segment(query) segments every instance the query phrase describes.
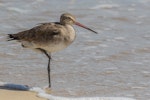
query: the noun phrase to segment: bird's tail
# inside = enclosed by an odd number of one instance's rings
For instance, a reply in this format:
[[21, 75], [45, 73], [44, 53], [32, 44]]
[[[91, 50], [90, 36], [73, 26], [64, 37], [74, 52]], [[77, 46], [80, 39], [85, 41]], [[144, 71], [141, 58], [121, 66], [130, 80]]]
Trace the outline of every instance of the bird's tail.
[[15, 36], [15, 34], [8, 34], [8, 41], [14, 40], [18, 40], [18, 37]]

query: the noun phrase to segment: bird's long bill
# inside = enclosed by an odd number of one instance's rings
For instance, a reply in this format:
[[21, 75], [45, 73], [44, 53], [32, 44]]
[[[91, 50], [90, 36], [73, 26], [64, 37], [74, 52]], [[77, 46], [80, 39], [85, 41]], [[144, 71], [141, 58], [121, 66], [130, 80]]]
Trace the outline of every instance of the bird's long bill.
[[75, 21], [75, 25], [77, 25], [81, 27], [91, 31], [97, 34], [97, 32], [91, 29], [86, 26], [81, 24], [82, 23], [76, 22]]

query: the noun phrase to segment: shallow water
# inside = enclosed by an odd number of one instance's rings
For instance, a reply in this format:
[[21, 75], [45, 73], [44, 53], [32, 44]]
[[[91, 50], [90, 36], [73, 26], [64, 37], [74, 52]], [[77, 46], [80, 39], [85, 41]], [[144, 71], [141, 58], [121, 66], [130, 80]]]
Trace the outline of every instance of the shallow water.
[[46, 68], [47, 64], [47, 58], [43, 55], [38, 53], [31, 50], [22, 48], [19, 43], [15, 42], [16, 41], [8, 42], [6, 40], [6, 34], [19, 32], [29, 28], [34, 27], [37, 23], [48, 22], [59, 21], [59, 17], [62, 13], [66, 12], [70, 12], [76, 16], [78, 21], [99, 32], [98, 36], [88, 31], [75, 26], [77, 33], [77, 37], [75, 42], [65, 50], [52, 54], [52, 59], [53, 57], [51, 69], [52, 69], [52, 94], [57, 96], [80, 97], [85, 96], [90, 97], [98, 96], [119, 97], [117, 96], [135, 98], [139, 100], [148, 100], [150, 97], [150, 32], [149, 27], [150, 19], [150, 11], [149, 13], [150, 5], [150, 0], [112, 0], [88, 0], [84, 1], [74, 0], [65, 0], [61, 1], [51, 0], [27, 0], [23, 1], [17, 0], [12, 1], [10, 0], [0, 0], [0, 23], [1, 21], [0, 34], [0, 81], [27, 85], [32, 86], [44, 87], [48, 85], [47, 78], [47, 72]]

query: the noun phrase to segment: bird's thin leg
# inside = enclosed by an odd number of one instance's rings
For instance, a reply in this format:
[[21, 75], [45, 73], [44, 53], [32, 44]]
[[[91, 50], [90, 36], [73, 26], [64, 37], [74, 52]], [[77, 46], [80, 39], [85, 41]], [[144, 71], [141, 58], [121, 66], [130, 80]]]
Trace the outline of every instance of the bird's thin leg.
[[49, 84], [49, 88], [51, 88], [51, 78], [50, 71], [51, 73], [50, 67], [51, 55], [49, 54], [48, 67], [47, 66], [48, 76]]
[[41, 49], [40, 49], [48, 58], [48, 64], [47, 68], [48, 74], [49, 88], [51, 88], [51, 82], [50, 69], [50, 64], [51, 58], [51, 54], [48, 54], [45, 50]]

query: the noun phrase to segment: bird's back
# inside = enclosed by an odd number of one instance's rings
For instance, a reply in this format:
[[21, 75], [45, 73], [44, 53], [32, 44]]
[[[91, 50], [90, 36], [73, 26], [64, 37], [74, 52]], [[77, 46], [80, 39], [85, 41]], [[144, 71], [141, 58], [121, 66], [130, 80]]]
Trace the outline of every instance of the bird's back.
[[16, 34], [9, 34], [10, 41], [11, 40], [18, 40], [23, 43], [21, 44], [25, 47], [34, 48], [38, 48], [45, 49], [50, 52], [53, 52], [58, 51], [68, 46], [73, 41], [75, 37], [75, 33], [73, 27], [69, 25], [70, 26], [65, 25], [67, 26], [61, 25], [61, 24], [57, 22], [58, 23], [54, 22], [56, 23], [41, 23], [40, 25], [28, 30], [20, 32]]

